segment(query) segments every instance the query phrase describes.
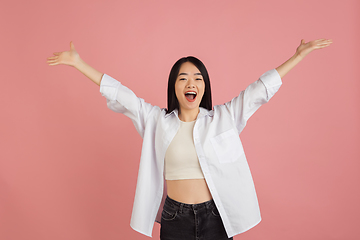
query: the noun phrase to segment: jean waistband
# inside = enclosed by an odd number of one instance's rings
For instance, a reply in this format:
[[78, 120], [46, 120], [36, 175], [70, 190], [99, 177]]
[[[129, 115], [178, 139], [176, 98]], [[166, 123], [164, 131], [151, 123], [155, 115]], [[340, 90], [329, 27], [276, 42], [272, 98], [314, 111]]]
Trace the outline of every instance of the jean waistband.
[[173, 199], [172, 199], [168, 196], [167, 195], [165, 202], [165, 204], [169, 204], [175, 206], [173, 207], [178, 207], [184, 209], [200, 209], [205, 208], [210, 209], [215, 206], [214, 200], [212, 199], [208, 201], [202, 203], [194, 204], [190, 204], [179, 202]]

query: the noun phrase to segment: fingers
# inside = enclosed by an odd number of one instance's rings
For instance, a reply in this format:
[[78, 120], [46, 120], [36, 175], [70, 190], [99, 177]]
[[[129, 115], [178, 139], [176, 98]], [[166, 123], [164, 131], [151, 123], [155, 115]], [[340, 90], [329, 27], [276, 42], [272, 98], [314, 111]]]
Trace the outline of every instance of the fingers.
[[62, 52], [54, 52], [53, 54], [56, 56], [48, 57], [47, 60], [48, 65], [53, 66], [53, 65], [57, 65], [59, 64], [58, 60], [60, 55]]
[[51, 62], [47, 61], [48, 65], [52, 66], [56, 65], [60, 64], [59, 63], [55, 61]]
[[318, 39], [313, 41], [318, 44], [327, 43], [332, 43], [332, 39]]
[[323, 39], [321, 40], [316, 42], [315, 47], [317, 49], [323, 48], [327, 47], [331, 45], [332, 41], [331, 39]]
[[330, 46], [331, 42], [332, 44], [332, 39], [327, 39], [321, 38], [323, 39], [319, 39], [308, 42], [307, 44], [310, 46], [314, 49], [318, 49], [323, 48]]
[[56, 56], [51, 57], [47, 58], [49, 60], [58, 59], [60, 57]]
[[320, 45], [315, 48], [318, 49], [324, 48], [330, 46], [330, 44], [323, 44], [325, 45]]
[[47, 61], [48, 65], [55, 65], [60, 64], [55, 60], [51, 60], [53, 61]]
[[325, 39], [323, 40], [318, 42], [317, 44], [322, 45], [331, 44], [332, 42], [332, 40], [330, 39]]
[[50, 65], [55, 65], [59, 64], [58, 61], [59, 56], [58, 58], [58, 56], [55, 56], [47, 58], [47, 63]]

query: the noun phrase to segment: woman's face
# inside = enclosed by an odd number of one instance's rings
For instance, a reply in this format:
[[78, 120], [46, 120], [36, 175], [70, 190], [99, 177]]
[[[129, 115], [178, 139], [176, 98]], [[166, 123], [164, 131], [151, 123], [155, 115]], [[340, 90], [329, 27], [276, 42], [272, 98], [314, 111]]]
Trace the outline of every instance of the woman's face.
[[178, 76], [175, 83], [175, 91], [179, 104], [180, 110], [187, 110], [198, 109], [201, 101], [204, 94], [205, 88], [205, 84], [203, 78], [200, 71], [195, 65], [190, 62], [186, 62], [181, 65]]

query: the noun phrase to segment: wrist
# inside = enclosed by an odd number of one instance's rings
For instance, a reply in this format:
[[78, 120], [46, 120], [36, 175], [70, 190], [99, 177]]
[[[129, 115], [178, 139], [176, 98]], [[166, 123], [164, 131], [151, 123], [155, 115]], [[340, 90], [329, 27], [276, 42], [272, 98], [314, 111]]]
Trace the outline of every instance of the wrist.
[[83, 67], [81, 66], [84, 66], [85, 62], [79, 57], [78, 59], [74, 61], [73, 67], [74, 67], [78, 70], [79, 70]]
[[296, 54], [295, 52], [294, 57], [300, 61], [308, 54], [312, 51], [307, 51], [303, 50], [301, 51], [296, 51]]
[[297, 61], [298, 61], [298, 62], [302, 60], [305, 56], [303, 53], [296, 51], [296, 53], [294, 54], [292, 58]]

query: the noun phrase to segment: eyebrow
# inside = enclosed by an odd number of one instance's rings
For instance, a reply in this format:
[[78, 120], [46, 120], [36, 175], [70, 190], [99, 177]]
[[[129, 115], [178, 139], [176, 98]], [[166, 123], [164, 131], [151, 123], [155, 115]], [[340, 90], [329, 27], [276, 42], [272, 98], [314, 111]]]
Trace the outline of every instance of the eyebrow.
[[[189, 75], [186, 73], [180, 73], [179, 76], [182, 75]], [[200, 73], [196, 73], [193, 75], [203, 75]]]

